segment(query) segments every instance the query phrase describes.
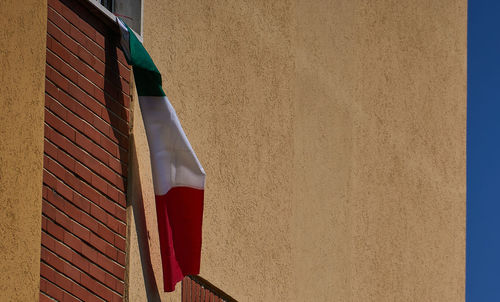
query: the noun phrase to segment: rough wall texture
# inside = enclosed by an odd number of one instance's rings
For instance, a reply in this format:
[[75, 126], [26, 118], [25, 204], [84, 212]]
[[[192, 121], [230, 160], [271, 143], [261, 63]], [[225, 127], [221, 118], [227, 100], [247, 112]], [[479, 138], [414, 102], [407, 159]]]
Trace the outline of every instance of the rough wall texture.
[[[201, 275], [241, 301], [464, 301], [465, 265], [465, 138], [466, 116], [466, 0], [426, 1], [172, 1], [147, 0], [144, 4], [144, 42], [164, 77], [164, 85], [192, 144], [207, 172]], [[143, 131], [134, 129], [143, 195], [152, 194], [147, 151]], [[153, 220], [145, 222], [150, 238], [152, 271], [159, 278], [159, 256], [155, 254], [157, 237]], [[139, 274], [128, 290], [140, 296], [147, 296]], [[152, 198], [144, 198], [146, 217], [154, 217]], [[163, 296], [164, 300], [179, 300], [178, 293]], [[135, 129], [142, 122], [135, 111]]]
[[0, 5], [1, 16], [0, 21], [0, 103], [1, 107], [0, 122], [0, 136], [2, 141], [0, 145], [0, 272], [0, 301], [37, 301], [39, 289], [39, 271], [42, 181], [43, 121], [45, 57], [46, 9], [47, 1], [21, 1], [1, 0]]
[[299, 301], [315, 295], [320, 300], [379, 301], [463, 301], [465, 280], [465, 146], [466, 120], [466, 1], [335, 1], [329, 4], [296, 3], [297, 16], [294, 139], [294, 166], [293, 251], [295, 283], [298, 288], [295, 297]]

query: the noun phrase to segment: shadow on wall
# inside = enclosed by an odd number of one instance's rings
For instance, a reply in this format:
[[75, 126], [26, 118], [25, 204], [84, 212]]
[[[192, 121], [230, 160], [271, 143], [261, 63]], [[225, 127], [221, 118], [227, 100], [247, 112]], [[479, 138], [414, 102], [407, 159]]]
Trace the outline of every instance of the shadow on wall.
[[[130, 133], [126, 139], [128, 150], [120, 147], [119, 153], [121, 161], [128, 164], [128, 179], [133, 181], [126, 185], [127, 189], [127, 208], [132, 210], [136, 230], [128, 229], [127, 237], [130, 239], [130, 232], [136, 232], [138, 248], [140, 255], [144, 284], [148, 300], [153, 302], [160, 301], [160, 297], [156, 282], [154, 275], [150, 254], [148, 238], [142, 193], [138, 162], [133, 134]], [[129, 119], [128, 113], [124, 107], [126, 105], [130, 108], [129, 104], [125, 104], [123, 94], [121, 93], [122, 87], [119, 75], [119, 63], [117, 59], [117, 48], [119, 36], [115, 35], [107, 35], [105, 51], [106, 51], [105, 88], [106, 93], [105, 98], [109, 115], [114, 117], [117, 122]], [[112, 127], [115, 137], [119, 138], [121, 143], [121, 136], [123, 136], [118, 125]], [[129, 281], [127, 276], [125, 282]], [[116, 111], [121, 108], [123, 111]], [[126, 170], [127, 165], [123, 165]]]
[[143, 202], [142, 197], [143, 196], [140, 181], [140, 176], [138, 172], [138, 162], [133, 135], [132, 133], [130, 136], [131, 142], [130, 147], [131, 153], [130, 162], [131, 166], [130, 168], [129, 177], [132, 181], [128, 190], [128, 195], [127, 208], [131, 209], [133, 213], [135, 226], [135, 230], [129, 230], [136, 232], [137, 236], [138, 249], [140, 254], [141, 264], [146, 293], [149, 301], [160, 301], [160, 297], [155, 278], [151, 261], [148, 240], [147, 241], [148, 235]]

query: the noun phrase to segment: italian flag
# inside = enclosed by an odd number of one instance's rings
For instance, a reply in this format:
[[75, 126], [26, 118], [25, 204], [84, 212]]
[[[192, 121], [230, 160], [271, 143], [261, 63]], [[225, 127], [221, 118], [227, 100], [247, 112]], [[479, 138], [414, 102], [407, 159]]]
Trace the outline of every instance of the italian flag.
[[164, 286], [166, 292], [173, 291], [177, 282], [181, 281], [186, 275], [194, 275], [199, 274], [200, 266], [203, 204], [205, 177], [205, 173], [192, 148], [181, 126], [175, 111], [162, 89], [162, 80], [161, 75], [148, 53], [130, 28], [117, 18], [121, 33], [121, 47], [129, 63], [133, 68], [135, 82], [150, 151], [158, 223]]

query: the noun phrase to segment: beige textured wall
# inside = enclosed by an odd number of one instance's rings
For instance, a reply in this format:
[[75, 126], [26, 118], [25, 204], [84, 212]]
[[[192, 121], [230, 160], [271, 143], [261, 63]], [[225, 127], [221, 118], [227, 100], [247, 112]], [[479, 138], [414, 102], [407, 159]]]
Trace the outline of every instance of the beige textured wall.
[[46, 39], [46, 1], [24, 1], [2, 0], [0, 4], [2, 15], [0, 19], [0, 103], [1, 110], [0, 119], [0, 270], [0, 301], [38, 301], [39, 285], [42, 177], [43, 133], [43, 117]]
[[[146, 0], [144, 4], [144, 26], [145, 44], [163, 75], [166, 91], [207, 174], [201, 275], [240, 301], [463, 301], [465, 280], [465, 150], [466, 102], [466, 0], [426, 1], [339, 0], [333, 1], [176, 1]], [[152, 195], [145, 141], [136, 110], [134, 132], [143, 194]], [[153, 204], [144, 197], [152, 254], [151, 263], [157, 279], [159, 273]], [[129, 294], [144, 297], [146, 293], [139, 274], [134, 275]], [[179, 300], [178, 293], [163, 296], [165, 300]]]

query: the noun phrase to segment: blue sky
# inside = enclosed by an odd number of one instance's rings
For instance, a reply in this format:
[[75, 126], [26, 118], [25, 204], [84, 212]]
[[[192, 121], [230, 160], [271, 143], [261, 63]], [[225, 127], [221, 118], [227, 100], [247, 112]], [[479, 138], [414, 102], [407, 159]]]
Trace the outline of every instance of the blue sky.
[[500, 1], [470, 0], [468, 11], [468, 122], [467, 131], [467, 238], [466, 295], [467, 301], [500, 301]]

